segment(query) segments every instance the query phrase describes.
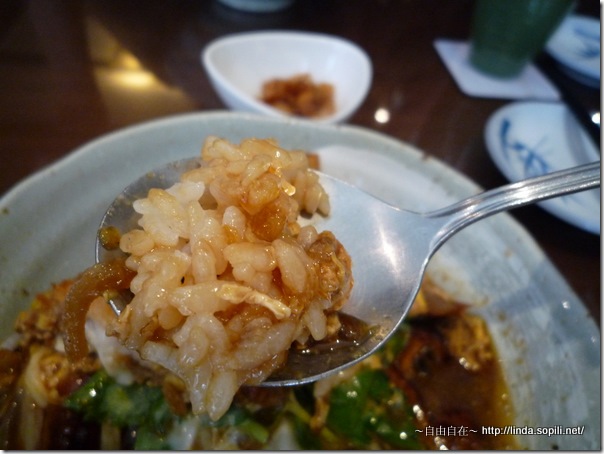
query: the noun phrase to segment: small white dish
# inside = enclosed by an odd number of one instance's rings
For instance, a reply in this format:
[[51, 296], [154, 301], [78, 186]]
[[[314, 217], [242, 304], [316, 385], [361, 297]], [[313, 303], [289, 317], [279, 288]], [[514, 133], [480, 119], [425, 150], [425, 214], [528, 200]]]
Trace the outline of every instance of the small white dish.
[[220, 38], [208, 44], [203, 51], [201, 59], [213, 87], [226, 105], [233, 110], [254, 112], [276, 117], [284, 117], [286, 114], [264, 103], [259, 99], [263, 84], [271, 79], [280, 78], [286, 79], [301, 74], [309, 74], [314, 83], [328, 83], [334, 85], [335, 111], [332, 115], [311, 119], [323, 123], [341, 123], [350, 118], [364, 100], [370, 88], [372, 77], [372, 67], [370, 59], [364, 51], [353, 43], [338, 37], [316, 33], [271, 31], [235, 34]]
[[[563, 104], [539, 102], [518, 102], [506, 105], [494, 113], [487, 122], [485, 129], [485, 138], [487, 147], [492, 159], [504, 175], [511, 181], [515, 181], [544, 174], [582, 164], [600, 160], [600, 154], [593, 142], [576, 120], [572, 113]], [[600, 234], [600, 195], [599, 188], [583, 192], [544, 201], [538, 205], [558, 217], [580, 228], [596, 234]]]
[[590, 86], [599, 87], [600, 83], [600, 42], [601, 38], [600, 29], [600, 21], [593, 17], [578, 15], [571, 15], [566, 18], [548, 41], [546, 48], [547, 52], [558, 62], [568, 75], [580, 82]]

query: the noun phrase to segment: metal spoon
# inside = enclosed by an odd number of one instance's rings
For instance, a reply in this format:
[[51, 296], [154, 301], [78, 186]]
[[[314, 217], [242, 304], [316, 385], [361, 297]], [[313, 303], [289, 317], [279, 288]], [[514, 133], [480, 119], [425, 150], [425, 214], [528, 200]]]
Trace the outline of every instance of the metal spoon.
[[[352, 256], [355, 283], [352, 295], [342, 311], [365, 322], [371, 329], [371, 333], [363, 342], [321, 349], [313, 349], [312, 353], [291, 351], [286, 365], [270, 377], [262, 386], [280, 386], [300, 384], [318, 380], [360, 361], [377, 350], [399, 326], [414, 301], [429, 260], [444, 242], [461, 229], [479, 220], [497, 213], [550, 198], [598, 187], [600, 183], [600, 161], [510, 184], [481, 193], [444, 208], [426, 213], [415, 213], [395, 208], [352, 186], [320, 172], [320, 181], [330, 197], [331, 213], [327, 218], [316, 216], [309, 220], [320, 230], [331, 230]], [[109, 208], [101, 223], [101, 227], [115, 226], [124, 232], [136, 227], [136, 217], [130, 205], [132, 200], [145, 196], [150, 187], [168, 187], [177, 181], [183, 171], [199, 164], [197, 159], [178, 161], [144, 176], [126, 189]], [[115, 252], [106, 251], [97, 239], [96, 250], [97, 263]], [[119, 314], [120, 306], [114, 301], [115, 310]]]

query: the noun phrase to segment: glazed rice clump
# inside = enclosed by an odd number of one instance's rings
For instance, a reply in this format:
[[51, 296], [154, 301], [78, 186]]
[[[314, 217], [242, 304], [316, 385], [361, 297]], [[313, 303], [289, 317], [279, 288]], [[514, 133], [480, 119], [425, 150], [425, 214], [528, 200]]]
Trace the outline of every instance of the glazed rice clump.
[[142, 358], [161, 365], [182, 379], [186, 384], [193, 411], [208, 414], [214, 421], [226, 412], [238, 388], [244, 384], [259, 384], [283, 363], [292, 344], [323, 339], [338, 323], [334, 314], [347, 300], [353, 284], [350, 257], [331, 232], [318, 232], [312, 225], [302, 226], [297, 222], [301, 212], [327, 215], [330, 209], [328, 198], [316, 174], [309, 167], [308, 155], [302, 151], [287, 151], [271, 140], [247, 139], [236, 145], [217, 137], [207, 137], [202, 149], [201, 166], [184, 174], [179, 182], [167, 189], [151, 189], [147, 197], [134, 202], [134, 208], [141, 216], [138, 229], [125, 233], [120, 240], [120, 248], [129, 255], [126, 265], [137, 273], [131, 283], [134, 298], [109, 329], [128, 348], [138, 351]]

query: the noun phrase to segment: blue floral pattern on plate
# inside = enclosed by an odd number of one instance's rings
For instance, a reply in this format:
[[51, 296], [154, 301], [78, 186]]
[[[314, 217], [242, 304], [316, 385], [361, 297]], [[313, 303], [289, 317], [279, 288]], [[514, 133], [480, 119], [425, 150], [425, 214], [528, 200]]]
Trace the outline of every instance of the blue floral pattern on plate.
[[551, 167], [541, 153], [540, 148], [546, 141], [545, 137], [539, 140], [536, 145], [531, 146], [511, 137], [511, 121], [505, 117], [501, 123], [500, 132], [500, 140], [504, 156], [509, 160], [512, 156], [519, 160], [523, 164], [524, 178], [528, 178], [542, 175], [551, 172]]
[[596, 58], [600, 59], [600, 34], [591, 32], [590, 30], [580, 26], [575, 26], [573, 32], [579, 43], [581, 43], [582, 47], [576, 49], [576, 55], [580, 58], [591, 59]]
[[[518, 101], [506, 105], [500, 108], [490, 116], [485, 125], [484, 136], [487, 149], [496, 166], [507, 179], [512, 182], [538, 176], [600, 159], [600, 150], [583, 129], [567, 107], [561, 103], [530, 101]], [[578, 227], [595, 234], [600, 234], [600, 193], [598, 189], [590, 190], [542, 201], [537, 204], [552, 214]]]
[[[513, 137], [512, 130], [512, 121], [508, 118], [503, 118], [499, 130], [499, 137], [503, 156], [511, 164], [513, 159], [522, 164], [523, 171], [522, 178], [528, 178], [537, 177], [551, 172], [555, 170], [546, 157], [547, 152], [550, 142], [546, 136], [541, 137], [535, 145], [529, 145]], [[563, 203], [575, 203], [585, 206], [581, 197], [577, 197], [577, 193], [558, 198]]]
[[585, 16], [577, 14], [570, 14], [561, 24], [548, 41], [546, 45], [547, 52], [560, 64], [560, 68], [568, 75], [585, 85], [600, 88], [600, 62], [601, 48], [600, 37], [600, 21], [598, 17]]

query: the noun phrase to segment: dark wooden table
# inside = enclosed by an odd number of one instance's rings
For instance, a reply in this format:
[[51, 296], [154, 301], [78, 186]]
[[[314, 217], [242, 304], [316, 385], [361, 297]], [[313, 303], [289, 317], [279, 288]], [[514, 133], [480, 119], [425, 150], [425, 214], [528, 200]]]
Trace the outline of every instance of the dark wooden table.
[[[466, 97], [457, 87], [432, 46], [435, 38], [468, 39], [473, 0], [298, 0], [287, 10], [270, 14], [252, 14], [235, 11], [212, 0], [169, 1], [159, 0], [130, 1], [3, 0], [0, 14], [0, 196], [25, 177], [56, 160], [82, 144], [102, 134], [146, 120], [177, 113], [225, 108], [211, 87], [199, 60], [201, 50], [211, 39], [234, 32], [267, 29], [285, 29], [315, 31], [339, 35], [359, 44], [371, 57], [374, 67], [373, 85], [365, 102], [349, 122], [388, 134], [413, 145], [438, 158], [488, 189], [507, 182], [489, 158], [483, 139], [483, 128], [490, 114], [509, 101]], [[530, 232], [600, 323], [600, 237], [571, 226], [535, 206], [517, 210], [512, 213]], [[587, 88], [562, 76], [566, 89], [583, 107], [600, 110], [600, 91]], [[599, 5], [595, 0], [578, 1], [579, 11], [599, 17]], [[388, 123], [377, 123], [373, 114], [382, 106], [392, 113]]]

